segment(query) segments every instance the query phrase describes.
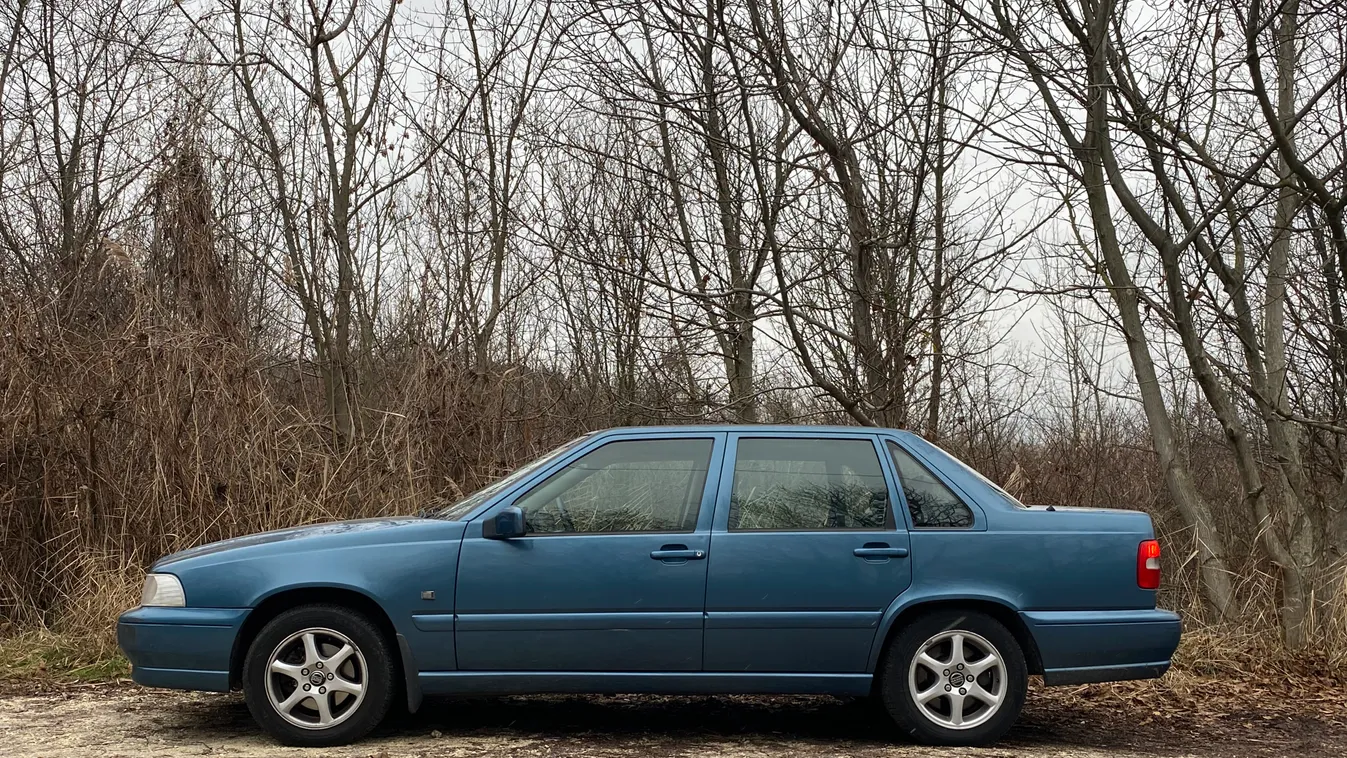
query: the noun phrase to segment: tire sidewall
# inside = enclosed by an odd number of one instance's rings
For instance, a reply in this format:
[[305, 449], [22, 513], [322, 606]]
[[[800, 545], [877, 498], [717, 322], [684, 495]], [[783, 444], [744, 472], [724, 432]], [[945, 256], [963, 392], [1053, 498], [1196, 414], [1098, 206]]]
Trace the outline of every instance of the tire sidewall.
[[[902, 731], [919, 742], [937, 745], [962, 746], [986, 745], [1002, 737], [1015, 722], [1023, 706], [1027, 689], [1028, 672], [1024, 654], [1013, 634], [1003, 624], [980, 612], [951, 610], [936, 612], [922, 616], [900, 629], [887, 648], [881, 669], [880, 693], [885, 708]], [[1001, 656], [1006, 672], [1006, 700], [988, 721], [969, 729], [957, 730], [938, 725], [927, 718], [909, 692], [908, 683], [909, 668], [920, 647], [932, 637], [943, 632], [956, 630], [975, 633], [992, 644]]]
[[[339, 606], [309, 605], [287, 610], [268, 622], [252, 641], [245, 660], [242, 685], [248, 708], [259, 725], [285, 745], [320, 747], [346, 744], [360, 739], [381, 722], [390, 707], [394, 692], [393, 682], [395, 665], [388, 642], [375, 624], [362, 614]], [[298, 631], [313, 627], [329, 628], [349, 638], [364, 656], [367, 670], [367, 689], [354, 714], [336, 726], [322, 730], [304, 729], [288, 722], [271, 705], [266, 689], [270, 655], [285, 638]]]

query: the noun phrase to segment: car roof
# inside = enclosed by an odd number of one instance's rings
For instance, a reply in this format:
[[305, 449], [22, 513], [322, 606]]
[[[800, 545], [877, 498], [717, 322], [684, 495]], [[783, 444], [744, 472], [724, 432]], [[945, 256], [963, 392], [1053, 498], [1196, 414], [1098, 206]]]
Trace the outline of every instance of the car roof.
[[758, 433], [868, 434], [886, 433], [901, 437], [915, 436], [913, 432], [891, 428], [837, 425], [782, 424], [702, 424], [698, 425], [673, 425], [613, 427], [596, 431], [595, 436], [617, 433], [686, 433], [690, 432], [717, 433], [745, 432]]

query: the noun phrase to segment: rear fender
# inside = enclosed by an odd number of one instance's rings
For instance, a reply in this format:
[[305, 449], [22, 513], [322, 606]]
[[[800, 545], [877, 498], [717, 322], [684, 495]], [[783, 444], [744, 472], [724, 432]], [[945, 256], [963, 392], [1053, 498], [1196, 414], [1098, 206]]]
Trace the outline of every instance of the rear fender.
[[1023, 650], [1030, 673], [1041, 673], [1042, 665], [1036, 641], [1021, 619], [1014, 604], [1008, 597], [984, 590], [969, 589], [915, 594], [910, 592], [897, 597], [883, 614], [869, 656], [867, 671], [876, 675], [882, 655], [890, 640], [901, 626], [922, 613], [940, 609], [961, 608], [986, 613], [1001, 621], [1015, 636]]

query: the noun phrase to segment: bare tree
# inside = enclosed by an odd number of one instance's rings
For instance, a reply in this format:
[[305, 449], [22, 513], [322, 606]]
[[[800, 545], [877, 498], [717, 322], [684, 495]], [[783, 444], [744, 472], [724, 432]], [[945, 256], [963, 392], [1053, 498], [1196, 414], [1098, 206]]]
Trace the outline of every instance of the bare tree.
[[[964, 17], [1019, 65], [1072, 159], [1055, 153], [1044, 162], [1069, 175], [1090, 208], [1090, 269], [1108, 287], [1127, 345], [1153, 438], [1171, 493], [1194, 532], [1202, 558], [1207, 597], [1220, 614], [1229, 614], [1233, 598], [1224, 536], [1217, 530], [1211, 505], [1199, 495], [1179, 451], [1155, 367], [1157, 351], [1145, 321], [1177, 335], [1184, 364], [1222, 430], [1262, 546], [1280, 574], [1284, 638], [1294, 646], [1308, 644], [1315, 578], [1324, 565], [1325, 507], [1310, 504], [1309, 473], [1299, 453], [1299, 439], [1319, 422], [1298, 417], [1290, 408], [1286, 314], [1292, 226], [1300, 202], [1291, 179], [1294, 144], [1286, 134], [1305, 115], [1324, 117], [1319, 98], [1340, 85], [1342, 70], [1321, 66], [1312, 78], [1318, 89], [1302, 102], [1296, 96], [1297, 3], [1283, 4], [1276, 18], [1264, 19], [1256, 3], [1247, 18], [1244, 45], [1221, 44], [1221, 14], [1195, 12], [1169, 38], [1191, 57], [1159, 78], [1141, 73], [1148, 64], [1137, 46], [1158, 30], [1132, 18], [1113, 2], [1088, 2], [1051, 10], [993, 1], [986, 16], [965, 12]], [[1241, 100], [1206, 79], [1234, 60], [1248, 65], [1256, 104]], [[1272, 106], [1261, 84], [1259, 34], [1276, 25], [1271, 50], [1279, 71], [1277, 108]], [[1267, 255], [1250, 256], [1247, 240], [1261, 236], [1258, 217], [1245, 202], [1260, 203], [1275, 192]], [[1272, 121], [1272, 141], [1246, 125], [1254, 107]], [[1191, 42], [1212, 33], [1216, 42], [1205, 58]], [[1257, 449], [1262, 438], [1272, 446], [1271, 460], [1262, 460]], [[1258, 427], [1250, 430], [1245, 406], [1255, 409]], [[1213, 334], [1228, 329], [1230, 350]], [[1048, 39], [1049, 29], [1058, 29], [1061, 43]], [[1044, 158], [1044, 148], [1020, 145]], [[1115, 201], [1126, 221], [1114, 218]]]
[[291, 288], [301, 309], [305, 331], [323, 380], [325, 404], [332, 420], [332, 440], [343, 447], [358, 435], [360, 400], [354, 366], [360, 328], [355, 322], [362, 283], [362, 218], [378, 211], [378, 204], [407, 175], [389, 164], [396, 115], [390, 104], [392, 65], [390, 61], [398, 4], [392, 0], [377, 9], [355, 0], [345, 7], [310, 5], [297, 17], [286, 4], [268, 4], [256, 10], [237, 1], [228, 5], [228, 18], [216, 28], [201, 29], [230, 64], [243, 109], [235, 128], [256, 153], [252, 163], [265, 181], [285, 251], [282, 281]]

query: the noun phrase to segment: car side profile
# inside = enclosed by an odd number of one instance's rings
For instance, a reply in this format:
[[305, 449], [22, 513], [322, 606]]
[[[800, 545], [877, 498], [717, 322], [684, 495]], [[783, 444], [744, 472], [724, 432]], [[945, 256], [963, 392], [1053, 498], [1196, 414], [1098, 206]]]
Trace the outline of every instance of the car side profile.
[[821, 694], [877, 698], [901, 730], [922, 743], [982, 745], [1002, 737], [1020, 713], [1031, 673], [1052, 685], [1159, 677], [1167, 670], [1181, 633], [1178, 615], [1156, 608], [1160, 550], [1147, 514], [1124, 510], [1025, 506], [949, 454], [912, 433], [885, 429], [784, 426], [617, 428], [578, 438], [453, 505], [411, 517], [360, 520], [286, 529], [196, 547], [161, 559], [149, 570], [140, 606], [121, 615], [117, 634], [137, 682], [151, 687], [242, 692], [257, 723], [284, 744], [326, 747], [361, 739], [397, 704], [416, 712], [425, 696], [549, 693]]

